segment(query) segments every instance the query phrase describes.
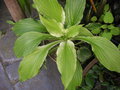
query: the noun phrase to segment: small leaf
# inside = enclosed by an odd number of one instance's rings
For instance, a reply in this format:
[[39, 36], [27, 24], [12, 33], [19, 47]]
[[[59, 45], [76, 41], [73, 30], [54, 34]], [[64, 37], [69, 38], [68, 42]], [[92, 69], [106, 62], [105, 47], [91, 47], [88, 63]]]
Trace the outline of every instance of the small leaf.
[[95, 16], [94, 15], [91, 19], [92, 22], [96, 22], [97, 21], [97, 17]]
[[80, 62], [84, 62], [92, 56], [92, 52], [86, 47], [81, 47], [81, 48], [77, 50], [77, 54], [78, 58], [80, 61]]
[[107, 23], [113, 23], [114, 19], [114, 18], [111, 12], [109, 11], [110, 12], [106, 12], [104, 18], [104, 22]]
[[34, 1], [34, 5], [39, 13], [40, 14], [47, 18], [52, 19], [54, 19], [58, 22], [64, 23], [65, 19], [65, 16], [64, 11], [60, 4], [59, 4], [57, 0], [32, 0]]
[[107, 29], [109, 27], [105, 24], [100, 27], [103, 29]]
[[120, 28], [119, 27], [115, 27], [112, 29], [111, 30], [112, 35], [120, 35]]
[[29, 79], [33, 77], [38, 74], [39, 70], [43, 64], [44, 60], [45, 60], [49, 50], [54, 46], [59, 43], [61, 42], [59, 41], [55, 41], [57, 42], [54, 42], [44, 46], [42, 46], [38, 48], [32, 53], [27, 56], [24, 57], [20, 64], [19, 69], [19, 77], [20, 81], [24, 81]]
[[21, 35], [27, 32], [33, 31], [40, 32], [46, 32], [46, 30], [44, 26], [39, 22], [41, 21], [37, 21], [31, 18], [29, 18], [21, 20], [16, 23], [15, 24], [13, 28], [12, 28], [16, 35], [20, 36]]
[[79, 62], [77, 60], [77, 65], [76, 70], [72, 79], [67, 89], [68, 90], [76, 90], [76, 86], [77, 87], [78, 85], [79, 87], [82, 82], [82, 68]]
[[112, 33], [107, 31], [104, 31], [101, 35], [101, 36], [107, 38], [105, 39], [111, 40], [112, 36]]
[[85, 8], [86, 0], [66, 0], [65, 12], [66, 14], [66, 24], [68, 27], [71, 26], [76, 25], [80, 23], [82, 18], [83, 18], [83, 13]]
[[80, 30], [80, 28], [83, 26], [79, 25], [75, 25], [73, 26], [72, 26], [67, 29], [66, 36], [69, 37], [74, 37], [79, 34]]
[[110, 8], [109, 4], [106, 4], [104, 8], [104, 12], [110, 11], [109, 10]]
[[85, 79], [85, 81], [87, 85], [88, 86], [92, 88], [93, 88], [95, 80], [94, 81], [93, 74], [90, 74], [88, 73]]
[[80, 40], [82, 40], [87, 42], [92, 45], [92, 49], [98, 59], [102, 65], [103, 65], [108, 69], [112, 71], [120, 72], [120, 52], [118, 48], [110, 41], [102, 37], [79, 37], [75, 39]]
[[99, 28], [95, 29], [94, 28], [91, 32], [94, 34], [99, 34], [101, 31], [101, 29]]
[[90, 23], [84, 27], [86, 27], [86, 28], [92, 31], [92, 30], [99, 29], [102, 25], [99, 23]]
[[45, 19], [45, 18], [41, 16], [41, 18], [40, 16], [42, 24], [46, 27], [48, 32], [52, 35], [56, 37], [60, 37], [63, 36], [63, 27], [62, 23], [58, 23], [56, 20], [52, 19]]
[[112, 25], [108, 25], [108, 29], [112, 29], [116, 27], [115, 26], [111, 24]]
[[74, 75], [76, 68], [76, 63], [77, 59], [76, 56], [76, 52], [74, 44], [72, 41], [67, 41], [65, 42], [61, 42], [59, 47], [57, 51], [57, 64], [59, 72], [60, 72], [62, 81], [65, 88], [66, 89], [70, 83]]

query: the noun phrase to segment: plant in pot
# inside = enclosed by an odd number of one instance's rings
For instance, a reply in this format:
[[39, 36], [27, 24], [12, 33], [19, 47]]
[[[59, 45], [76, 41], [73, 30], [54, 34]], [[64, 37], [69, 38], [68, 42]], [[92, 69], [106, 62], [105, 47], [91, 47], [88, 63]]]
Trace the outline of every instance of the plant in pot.
[[[47, 56], [53, 49], [53, 48], [57, 47], [56, 58], [56, 63], [59, 71], [61, 75], [61, 79], [65, 90], [76, 90], [76, 87], [80, 85], [82, 81], [82, 68], [80, 62], [77, 60], [75, 41], [79, 41], [79, 42], [83, 41], [88, 43], [92, 46], [92, 50], [97, 58], [103, 66], [112, 71], [120, 72], [120, 52], [118, 48], [110, 41], [105, 38], [97, 36], [95, 36], [81, 24], [78, 23], [80, 23], [83, 16], [83, 13], [85, 8], [86, 0], [66, 0], [66, 4], [64, 9], [60, 5], [57, 0], [34, 0], [34, 6], [37, 10], [39, 14], [40, 18], [40, 20], [35, 20], [31, 18], [25, 19], [18, 22], [14, 24], [13, 31], [17, 34], [18, 38], [15, 43], [14, 50], [17, 57], [23, 57], [23, 59], [20, 64], [19, 69], [19, 77], [20, 81], [25, 81], [35, 76], [39, 73], [40, 69], [44, 63]], [[49, 42], [45, 45], [40, 45], [41, 41], [49, 40]]]

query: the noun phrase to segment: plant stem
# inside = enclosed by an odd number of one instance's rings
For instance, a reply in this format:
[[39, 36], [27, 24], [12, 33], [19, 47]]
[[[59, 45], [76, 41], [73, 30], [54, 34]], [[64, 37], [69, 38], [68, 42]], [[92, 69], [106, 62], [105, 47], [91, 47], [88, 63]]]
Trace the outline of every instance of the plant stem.
[[88, 72], [98, 61], [96, 58], [94, 59], [87, 65], [83, 71], [83, 76], [85, 77]]
[[97, 9], [96, 8], [93, 0], [90, 0], [90, 2], [92, 6], [95, 13], [97, 13]]

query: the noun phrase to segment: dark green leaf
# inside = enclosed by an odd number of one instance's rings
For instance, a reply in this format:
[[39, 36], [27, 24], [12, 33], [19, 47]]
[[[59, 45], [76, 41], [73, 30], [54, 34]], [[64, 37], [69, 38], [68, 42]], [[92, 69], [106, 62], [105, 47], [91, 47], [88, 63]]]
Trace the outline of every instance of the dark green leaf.
[[81, 47], [78, 51], [77, 49], [77, 53], [78, 59], [82, 62], [83, 62], [90, 58], [92, 54], [92, 52], [86, 47]]

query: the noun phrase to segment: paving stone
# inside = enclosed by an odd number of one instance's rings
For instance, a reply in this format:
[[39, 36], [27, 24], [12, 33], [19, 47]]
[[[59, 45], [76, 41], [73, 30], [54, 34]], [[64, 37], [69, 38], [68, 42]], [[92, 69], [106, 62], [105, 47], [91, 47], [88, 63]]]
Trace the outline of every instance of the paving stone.
[[60, 79], [60, 73], [59, 75], [58, 71], [56, 67], [56, 64], [51, 60], [48, 59], [46, 63], [47, 70], [44, 66], [42, 69], [40, 73], [35, 77], [25, 82], [18, 82], [15, 86], [15, 90], [64, 90], [63, 87], [63, 86]]
[[12, 16], [11, 18], [9, 11], [8, 13], [8, 10], [5, 5], [4, 0], [0, 0], [0, 31], [1, 31], [5, 33], [11, 26], [5, 21], [10, 20], [12, 20]]
[[0, 44], [0, 56], [2, 60], [3, 63], [6, 64], [12, 63], [18, 61], [20, 61], [20, 59], [17, 59], [13, 52], [13, 48], [15, 40], [16, 40], [16, 36], [15, 35], [12, 31], [8, 31], [6, 35], [2, 38], [1, 37]]
[[12, 84], [15, 84], [18, 80], [18, 72], [19, 62], [15, 62], [17, 63], [14, 63], [6, 67], [6, 73], [7, 73], [10, 80]]
[[5, 74], [4, 70], [0, 62], [0, 90], [13, 90], [13, 88], [9, 82], [9, 81]]

